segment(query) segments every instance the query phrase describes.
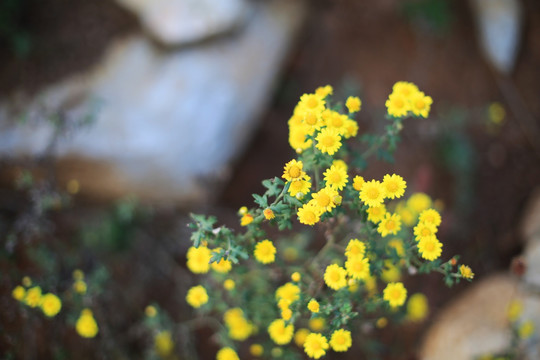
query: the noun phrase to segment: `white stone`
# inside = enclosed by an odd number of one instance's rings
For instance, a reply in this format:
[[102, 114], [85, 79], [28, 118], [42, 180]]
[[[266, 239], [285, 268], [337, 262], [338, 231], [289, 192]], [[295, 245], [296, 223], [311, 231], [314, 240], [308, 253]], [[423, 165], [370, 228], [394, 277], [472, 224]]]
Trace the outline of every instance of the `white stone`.
[[[258, 3], [252, 20], [238, 36], [226, 38], [181, 50], [164, 51], [140, 34], [113, 44], [102, 61], [94, 70], [50, 87], [40, 97], [39, 101], [54, 109], [64, 104], [76, 104], [67, 109], [67, 114], [84, 114], [89, 108], [90, 101], [96, 98], [104, 100], [94, 126], [74, 133], [70, 138], [58, 144], [57, 154], [68, 166], [68, 171], [64, 171], [66, 178], [77, 177], [81, 183], [81, 190], [90, 189], [93, 194], [106, 196], [119, 196], [130, 193], [158, 201], [198, 201], [208, 194], [210, 185], [207, 181], [226, 171], [228, 166], [244, 147], [257, 124], [257, 119], [270, 99], [271, 90], [289, 46], [301, 22], [305, 7], [303, 2], [282, 0]], [[0, 109], [0, 154], [10, 156], [42, 153], [52, 131], [49, 124], [32, 125], [13, 127], [8, 116], [9, 105], [5, 103]], [[28, 106], [32, 112], [38, 108], [38, 99], [33, 99]]]
[[500, 72], [504, 74], [508, 74], [513, 70], [520, 44], [522, 28], [523, 24], [522, 7], [519, 0], [471, 0], [475, 15], [482, 49], [488, 61]]
[[251, 4], [243, 0], [118, 0], [116, 1], [136, 14], [144, 26], [155, 39], [167, 45], [180, 45], [199, 41], [234, 30], [244, 24], [250, 9]]

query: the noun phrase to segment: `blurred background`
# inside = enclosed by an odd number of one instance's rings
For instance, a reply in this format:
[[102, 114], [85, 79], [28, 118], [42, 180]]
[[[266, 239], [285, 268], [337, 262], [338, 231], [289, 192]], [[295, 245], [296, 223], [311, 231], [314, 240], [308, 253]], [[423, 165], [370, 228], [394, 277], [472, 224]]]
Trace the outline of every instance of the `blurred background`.
[[[184, 358], [213, 358], [218, 348], [207, 327], [193, 334], [176, 324], [193, 316], [184, 299], [187, 289], [197, 281], [185, 270], [185, 252], [189, 245], [189, 212], [218, 215], [221, 222], [238, 229], [237, 208], [253, 205], [252, 193], [262, 193], [261, 180], [281, 175], [284, 164], [296, 155], [289, 145], [287, 121], [301, 95], [327, 83], [333, 86], [336, 99], [359, 95], [363, 103], [358, 119], [360, 131], [377, 130], [385, 113], [384, 103], [396, 81], [411, 81], [434, 100], [429, 120], [407, 120], [394, 164], [374, 163], [363, 177], [375, 179], [394, 172], [406, 178], [409, 191], [426, 192], [444, 208], [441, 235], [444, 260], [456, 254], [475, 271], [475, 282], [448, 289], [437, 275], [423, 276], [407, 283], [412, 292], [423, 291], [429, 298], [430, 316], [422, 323], [371, 330], [382, 343], [380, 359], [444, 359], [442, 345], [437, 345], [445, 319], [461, 317], [460, 308], [451, 305], [466, 298], [474, 314], [489, 309], [492, 318], [503, 319], [510, 298], [488, 304], [470, 291], [488, 281], [497, 294], [519, 293], [537, 310], [540, 275], [533, 264], [540, 263], [535, 245], [540, 239], [540, 3], [534, 0], [383, 0], [370, 2], [349, 0], [108, 0], [85, 1], [47, 0], [3, 0], [0, 4], [0, 356], [7, 359]], [[15, 301], [10, 293], [25, 277], [66, 299], [66, 309], [50, 320]], [[507, 330], [484, 324], [493, 331], [477, 331], [469, 325], [453, 346], [477, 340], [488, 351], [498, 351]], [[100, 335], [90, 341], [79, 337], [73, 326], [82, 307], [91, 307], [100, 326]], [[87, 288], [83, 294], [72, 290], [74, 269], [84, 272]], [[173, 349], [163, 353], [155, 336], [169, 330]], [[157, 319], [144, 314], [149, 304], [160, 310]], [[483, 322], [480, 314], [474, 321], [466, 315], [463, 324]]]

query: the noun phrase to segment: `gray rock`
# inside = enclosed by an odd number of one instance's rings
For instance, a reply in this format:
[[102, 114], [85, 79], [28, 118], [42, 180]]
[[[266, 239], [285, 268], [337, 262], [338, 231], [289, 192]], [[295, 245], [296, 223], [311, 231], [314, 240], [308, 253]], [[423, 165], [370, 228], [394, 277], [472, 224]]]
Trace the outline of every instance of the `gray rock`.
[[521, 4], [519, 0], [471, 0], [476, 19], [480, 42], [485, 56], [495, 69], [504, 74], [509, 74], [513, 69], [516, 59], [520, 43], [523, 23], [522, 8]]
[[153, 37], [164, 44], [172, 46], [196, 42], [221, 34], [229, 32], [241, 26], [245, 22], [251, 6], [244, 0], [122, 0], [117, 0], [118, 3], [136, 14], [144, 26]]
[[[142, 35], [133, 36], [113, 44], [100, 64], [93, 70], [50, 87], [37, 99], [30, 100], [27, 107], [30, 112], [40, 108], [39, 102], [52, 109], [64, 107], [68, 115], [82, 115], [87, 112], [92, 99], [102, 99], [103, 103], [93, 126], [73, 133], [69, 138], [58, 143], [56, 152], [61, 161], [60, 174], [66, 178], [79, 178], [82, 190], [108, 198], [134, 193], [140, 197], [156, 201], [177, 202], [199, 201], [215, 191], [213, 178], [227, 172], [229, 164], [242, 150], [257, 125], [257, 119], [269, 101], [272, 88], [290, 44], [303, 18], [305, 2], [281, 0], [257, 3], [253, 17], [245, 29], [235, 37], [229, 37], [181, 50], [167, 51], [159, 48]], [[41, 123], [14, 127], [8, 115], [10, 107], [7, 101], [0, 108], [0, 154], [7, 156], [38, 154], [43, 151], [52, 132], [51, 124]]]

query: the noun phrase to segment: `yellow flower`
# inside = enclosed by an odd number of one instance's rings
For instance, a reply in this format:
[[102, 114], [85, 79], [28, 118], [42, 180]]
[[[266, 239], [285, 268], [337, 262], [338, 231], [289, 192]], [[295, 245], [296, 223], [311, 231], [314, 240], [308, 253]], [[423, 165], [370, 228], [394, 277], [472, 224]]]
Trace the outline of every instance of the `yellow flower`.
[[198, 274], [207, 273], [210, 268], [211, 250], [205, 246], [201, 245], [198, 248], [190, 247], [187, 252], [187, 265], [188, 269], [194, 273]]
[[[221, 273], [227, 273], [231, 270], [232, 266], [231, 260], [227, 260], [223, 258], [218, 262], [212, 262], [211, 264], [211, 268], [215, 271]], [[217, 248], [212, 251], [212, 254], [216, 254], [220, 252], [221, 248]]]
[[291, 340], [293, 336], [294, 332], [294, 326], [291, 324], [287, 325], [283, 319], [275, 319], [268, 327], [268, 332], [271, 338], [275, 343], [279, 345], [283, 345], [288, 344]]
[[340, 148], [342, 144], [341, 141], [341, 136], [339, 131], [333, 128], [323, 128], [319, 133], [316, 138], [315, 138], [317, 142], [316, 146], [322, 153], [326, 153], [330, 155], [334, 155]]
[[299, 347], [302, 347], [305, 342], [305, 340], [309, 334], [310, 332], [309, 330], [305, 328], [300, 328], [302, 329], [297, 330], [294, 336], [294, 340], [295, 344]]
[[394, 93], [397, 93], [402, 95], [408, 99], [420, 90], [418, 88], [415, 84], [408, 82], [403, 81], [399, 81], [394, 84], [392, 89]]
[[433, 101], [431, 97], [425, 95], [423, 92], [419, 91], [411, 96], [410, 101], [410, 109], [414, 115], [419, 116], [426, 118], [428, 117], [431, 106]]
[[375, 324], [377, 328], [381, 329], [387, 326], [388, 322], [388, 319], [386, 317], [382, 317], [378, 319], [377, 318], [376, 324]]
[[353, 187], [356, 191], [360, 191], [361, 190], [363, 185], [365, 182], [364, 178], [361, 176], [355, 176], [353, 180]]
[[410, 298], [407, 304], [407, 318], [412, 321], [416, 322], [424, 320], [427, 316], [429, 312], [429, 308], [427, 298], [424, 294], [420, 293], [414, 293]]
[[461, 276], [466, 279], [472, 279], [474, 278], [474, 274], [469, 266], [463, 265], [461, 265], [459, 269], [460, 271]]
[[254, 327], [252, 323], [244, 317], [244, 312], [239, 308], [233, 308], [226, 311], [223, 317], [226, 325], [229, 331], [228, 335], [231, 339], [235, 340], [242, 341], [248, 338], [254, 331]]
[[32, 285], [32, 281], [30, 277], [26, 276], [24, 276], [22, 280], [22, 284], [26, 287], [28, 287]]
[[384, 176], [382, 184], [385, 190], [385, 194], [386, 198], [391, 199], [400, 198], [404, 194], [406, 187], [406, 183], [402, 177], [396, 174], [388, 175], [388, 174]]
[[147, 317], [152, 318], [156, 316], [157, 314], [157, 310], [155, 306], [149, 305], [145, 308], [145, 314]]
[[240, 215], [244, 215], [247, 214], [248, 210], [249, 209], [245, 206], [243, 206], [238, 210], [238, 214]]
[[154, 347], [156, 351], [160, 357], [165, 357], [169, 356], [172, 352], [174, 347], [174, 343], [172, 339], [170, 331], [160, 331], [155, 335], [154, 340]]
[[75, 292], [81, 294], [85, 294], [87, 290], [87, 286], [84, 280], [76, 280], [73, 284], [72, 286]]
[[324, 178], [326, 185], [326, 187], [330, 187], [337, 190], [342, 190], [348, 182], [348, 175], [346, 170], [338, 166], [333, 165], [324, 172]]
[[427, 260], [432, 261], [440, 257], [442, 250], [442, 243], [434, 236], [423, 238], [417, 243], [418, 249], [419, 254], [420, 253], [421, 257]]
[[316, 299], [311, 299], [308, 304], [307, 307], [310, 311], [314, 313], [318, 313], [320, 309], [320, 306]]
[[229, 291], [233, 290], [235, 288], [235, 284], [234, 280], [230, 279], [226, 279], [224, 282], [224, 288]]
[[300, 99], [299, 106], [300, 107], [311, 111], [322, 112], [325, 108], [325, 101], [323, 97], [316, 94], [303, 94]]
[[326, 96], [334, 94], [333, 93], [333, 87], [329, 85], [325, 85], [327, 86], [319, 87], [315, 90], [315, 94], [321, 98], [325, 98]]
[[87, 338], [91, 338], [95, 337], [99, 330], [96, 322], [94, 318], [91, 310], [85, 307], [82, 311], [76, 323], [76, 330], [78, 334], [82, 337]]
[[360, 200], [370, 207], [376, 207], [382, 205], [385, 197], [385, 190], [383, 186], [379, 181], [375, 180], [371, 180], [364, 183], [360, 191], [360, 195], [359, 196]]
[[322, 335], [318, 333], [310, 333], [306, 338], [304, 344], [304, 349], [306, 354], [311, 358], [318, 359], [326, 354], [326, 350], [330, 347], [329, 346], [327, 339]]
[[243, 215], [240, 222], [241, 226], [246, 226], [252, 223], [254, 219], [252, 215], [248, 213], [247, 213]]
[[281, 316], [283, 320], [287, 321], [291, 319], [292, 317], [293, 312], [292, 311], [290, 308], [285, 308], [281, 310]]
[[423, 222], [419, 222], [413, 229], [416, 241], [420, 241], [423, 239], [427, 239], [433, 237], [434, 237], [437, 232], [437, 227], [434, 225], [430, 223]]
[[249, 350], [251, 355], [257, 357], [259, 357], [263, 355], [264, 351], [264, 349], [262, 345], [258, 344], [251, 344]]
[[216, 360], [239, 360], [239, 356], [238, 355], [232, 348], [228, 347], [223, 347], [225, 348], [220, 349], [217, 354], [216, 356]]
[[357, 122], [351, 119], [346, 119], [345, 121], [344, 128], [345, 130], [343, 136], [347, 139], [351, 138], [356, 136], [358, 132], [358, 126]]
[[509, 305], [507, 311], [507, 316], [510, 322], [514, 322], [518, 320], [522, 313], [523, 309], [523, 305], [521, 301], [517, 300], [513, 300]]
[[382, 237], [386, 237], [389, 234], [396, 235], [401, 229], [401, 219], [398, 214], [394, 214], [386, 213], [384, 217], [379, 224], [377, 231], [381, 234]]
[[311, 134], [307, 126], [304, 126], [299, 127], [291, 128], [289, 134], [289, 144], [294, 150], [298, 152], [305, 149], [310, 148], [312, 144], [312, 140], [306, 137]]
[[275, 261], [276, 248], [270, 240], [264, 240], [257, 243], [255, 247], [254, 254], [256, 260], [263, 264], [267, 264], [272, 263]]
[[390, 260], [385, 260], [384, 263], [385, 266], [381, 273], [381, 280], [382, 280], [387, 283], [395, 282], [400, 280], [401, 278], [401, 271], [399, 267], [398, 266], [393, 264]]
[[41, 289], [39, 286], [34, 286], [26, 291], [26, 295], [24, 300], [25, 304], [33, 308], [39, 306], [42, 300], [42, 296]]
[[320, 214], [331, 211], [336, 205], [334, 202], [334, 198], [338, 195], [337, 191], [330, 187], [325, 187], [318, 192], [311, 195], [313, 199], [309, 202], [313, 202], [314, 206], [315, 206], [320, 210], [319, 212]]
[[61, 310], [62, 304], [61, 300], [55, 295], [51, 293], [46, 293], [42, 298], [41, 304], [40, 305], [43, 312], [47, 317], [54, 317]]
[[369, 207], [367, 210], [368, 217], [367, 219], [375, 224], [379, 223], [384, 217], [386, 213], [386, 207], [383, 203], [379, 206], [373, 207]]
[[383, 292], [383, 299], [389, 303], [391, 307], [395, 307], [400, 306], [404, 304], [407, 296], [407, 291], [401, 282], [395, 283], [389, 283], [386, 287]]
[[518, 330], [518, 334], [521, 339], [527, 339], [531, 337], [534, 333], [535, 329], [534, 323], [530, 320], [526, 321], [520, 326]]
[[327, 267], [324, 274], [324, 279], [327, 286], [334, 290], [339, 290], [347, 285], [346, 274], [347, 276], [347, 271], [343, 268], [336, 264], [332, 264]]
[[419, 217], [419, 222], [421, 222], [434, 225], [436, 228], [440, 225], [442, 220], [440, 215], [438, 211], [434, 209], [430, 208], [431, 209], [423, 210], [421, 213]]
[[350, 258], [345, 262], [345, 266], [349, 275], [354, 279], [362, 280], [366, 280], [370, 275], [370, 266], [368, 258], [363, 258], [359, 256], [355, 256]]
[[289, 303], [292, 303], [300, 298], [300, 289], [298, 286], [288, 282], [282, 286], [277, 289], [275, 295], [277, 301], [284, 299], [289, 301]]
[[349, 96], [346, 101], [346, 106], [349, 112], [350, 113], [354, 113], [360, 111], [361, 107], [361, 100], [357, 97]]
[[84, 273], [83, 271], [79, 269], [75, 269], [72, 274], [73, 279], [76, 280], [83, 280], [84, 278]]
[[23, 286], [17, 285], [12, 291], [12, 297], [17, 300], [20, 301], [21, 301], [25, 298], [26, 292], [25, 288]]
[[504, 120], [506, 116], [506, 112], [502, 104], [498, 102], [494, 102], [489, 105], [488, 110], [488, 116], [490, 121], [495, 124], [501, 124]]
[[275, 215], [272, 209], [270, 208], [266, 208], [263, 212], [265, 219], [270, 220], [274, 219], [275, 217]]
[[203, 305], [207, 303], [209, 298], [206, 290], [203, 286], [199, 285], [190, 288], [186, 296], [186, 300], [188, 304], [195, 308], [198, 308]]
[[345, 251], [345, 255], [349, 258], [354, 257], [363, 257], [365, 254], [365, 248], [366, 250], [365, 244], [361, 241], [357, 239], [351, 239], [348, 244]]
[[282, 176], [285, 180], [290, 181], [295, 181], [302, 180], [305, 174], [303, 170], [303, 165], [302, 161], [297, 161], [293, 159], [286, 164], [284, 168], [284, 172]]
[[320, 220], [319, 211], [317, 207], [312, 203], [308, 203], [299, 208], [297, 214], [300, 223], [311, 226], [318, 222]]
[[398, 256], [403, 257], [405, 253], [405, 251], [402, 240], [398, 238], [395, 238], [391, 240], [387, 244], [389, 249], [391, 248], [395, 250]]
[[333, 332], [330, 341], [330, 345], [334, 351], [339, 352], [345, 352], [351, 347], [352, 343], [351, 332], [343, 329], [340, 329]]
[[309, 327], [314, 331], [322, 331], [324, 328], [326, 324], [324, 318], [322, 318], [316, 317], [318, 318], [313, 318], [309, 320]]
[[385, 104], [388, 110], [388, 114], [394, 117], [398, 118], [406, 116], [410, 108], [410, 103], [406, 97], [399, 93], [391, 93], [388, 99]]
[[296, 196], [300, 193], [304, 195], [308, 194], [310, 192], [311, 184], [311, 178], [307, 175], [305, 175], [303, 180], [294, 181], [290, 183], [288, 190], [291, 196]]
[[421, 213], [422, 211], [427, 209], [431, 207], [432, 203], [432, 201], [430, 197], [424, 193], [415, 193], [411, 195], [407, 201], [407, 207], [417, 214]]

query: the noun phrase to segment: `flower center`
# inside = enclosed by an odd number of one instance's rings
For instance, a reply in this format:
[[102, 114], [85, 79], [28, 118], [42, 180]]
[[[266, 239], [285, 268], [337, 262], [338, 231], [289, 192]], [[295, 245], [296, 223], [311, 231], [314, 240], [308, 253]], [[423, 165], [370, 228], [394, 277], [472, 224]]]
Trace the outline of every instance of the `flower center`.
[[326, 147], [331, 147], [335, 144], [335, 140], [333, 136], [329, 135], [326, 135], [322, 140], [323, 145]]
[[312, 96], [312, 98], [311, 96], [307, 102], [307, 106], [312, 109], [316, 108], [318, 106], [318, 102], [316, 98]]
[[424, 228], [422, 231], [422, 235], [427, 237], [427, 236], [431, 235], [431, 231], [427, 228]]
[[393, 220], [389, 220], [386, 224], [386, 226], [387, 230], [391, 230], [395, 229], [395, 222]]
[[331, 175], [330, 179], [333, 183], [337, 183], [341, 182], [342, 179], [340, 174], [337, 172], [335, 172]]
[[417, 109], [423, 109], [425, 107], [425, 103], [422, 99], [418, 99], [417, 101], [416, 99], [415, 105]]
[[343, 121], [341, 117], [339, 116], [334, 116], [332, 120], [332, 126], [338, 128], [343, 126]]
[[398, 98], [394, 100], [394, 103], [393, 101], [395, 107], [399, 108], [403, 108], [405, 104], [405, 103], [402, 98]]
[[396, 192], [398, 189], [398, 187], [396, 183], [394, 182], [390, 182], [392, 183], [387, 184], [387, 190], [390, 192]]
[[315, 114], [310, 112], [310, 113], [307, 114], [305, 120], [307, 124], [312, 126], [316, 124], [317, 122], [317, 116]]
[[289, 175], [293, 178], [298, 178], [300, 176], [301, 172], [300, 168], [297, 166], [292, 166], [289, 170]]
[[332, 272], [330, 275], [331, 280], [334, 282], [338, 282], [340, 279], [340, 274], [337, 272]]
[[367, 196], [371, 199], [375, 199], [379, 197], [379, 193], [378, 189], [374, 188], [372, 188], [367, 191]]
[[330, 198], [327, 194], [323, 193], [319, 195], [317, 200], [319, 205], [322, 207], [327, 207], [330, 203], [331, 199]]

